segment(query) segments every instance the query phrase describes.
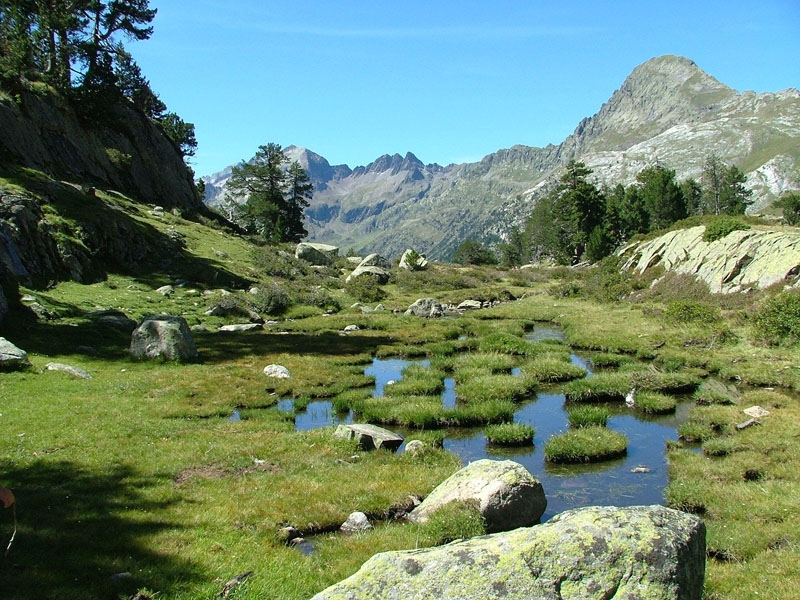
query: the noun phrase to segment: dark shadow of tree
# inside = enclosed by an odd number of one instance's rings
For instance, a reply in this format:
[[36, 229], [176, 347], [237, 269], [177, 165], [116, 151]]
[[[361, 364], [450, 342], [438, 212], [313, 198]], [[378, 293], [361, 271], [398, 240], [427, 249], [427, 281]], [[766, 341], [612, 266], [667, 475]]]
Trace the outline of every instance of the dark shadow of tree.
[[[18, 528], [15, 540], [6, 558], [0, 560], [0, 594], [5, 600], [40, 598], [74, 599], [127, 597], [144, 587], [169, 597], [181, 581], [196, 581], [204, 576], [199, 567], [174, 555], [156, 552], [148, 548], [148, 537], [178, 526], [148, 515], [161, 514], [173, 501], [155, 501], [145, 498], [149, 482], [128, 467], [113, 467], [102, 473], [90, 472], [75, 464], [63, 462], [40, 462], [20, 469], [0, 464], [3, 484], [13, 490], [16, 498]], [[0, 511], [0, 537], [3, 547], [7, 544], [12, 532], [11, 511]], [[124, 515], [137, 515], [134, 520]]]

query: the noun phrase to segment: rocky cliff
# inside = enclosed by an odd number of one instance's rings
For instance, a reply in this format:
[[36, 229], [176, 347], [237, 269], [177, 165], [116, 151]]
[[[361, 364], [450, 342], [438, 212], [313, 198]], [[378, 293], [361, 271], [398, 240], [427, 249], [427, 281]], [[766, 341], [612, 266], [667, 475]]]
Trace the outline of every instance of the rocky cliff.
[[101, 119], [78, 113], [70, 102], [51, 91], [34, 92], [29, 90], [19, 90], [14, 97], [0, 93], [0, 166], [21, 166], [37, 170], [57, 179], [119, 191], [141, 202], [191, 212], [203, 211], [203, 205], [196, 192], [191, 171], [187, 168], [177, 147], [153, 122], [123, 99], [112, 105]]
[[[642, 168], [658, 163], [675, 169], [680, 179], [699, 176], [706, 156], [714, 152], [727, 164], [736, 164], [747, 176], [755, 201], [752, 210], [760, 211], [785, 190], [800, 189], [800, 92], [794, 89], [773, 93], [737, 92], [702, 71], [695, 63], [683, 57], [663, 56], [639, 65], [594, 116], [584, 119], [563, 143], [540, 148], [519, 145], [495, 152], [476, 163], [444, 166], [421, 164], [412, 154], [384, 156], [367, 166], [351, 169], [345, 165], [333, 167], [320, 156], [299, 147], [291, 151], [308, 169], [316, 186], [307, 226], [311, 239], [394, 257], [411, 245], [435, 258], [448, 258], [463, 240], [471, 238], [486, 241], [501, 239], [512, 225], [520, 223], [566, 162], [574, 158], [588, 163], [599, 183], [630, 184]], [[204, 178], [213, 190], [206, 199], [213, 202], [224, 186], [225, 172]]]

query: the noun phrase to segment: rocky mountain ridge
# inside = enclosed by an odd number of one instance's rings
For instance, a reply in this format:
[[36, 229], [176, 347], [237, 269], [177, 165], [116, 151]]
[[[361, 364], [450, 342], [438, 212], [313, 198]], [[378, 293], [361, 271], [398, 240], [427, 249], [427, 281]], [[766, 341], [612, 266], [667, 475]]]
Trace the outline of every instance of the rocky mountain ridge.
[[[306, 167], [315, 185], [314, 199], [307, 213], [309, 239], [394, 256], [410, 245], [434, 258], [448, 258], [464, 239], [495, 241], [503, 238], [512, 225], [522, 223], [532, 206], [571, 158], [587, 162], [599, 184], [631, 184], [642, 168], [658, 163], [676, 170], [678, 178], [699, 177], [705, 158], [714, 151], [722, 160], [743, 169], [754, 192], [753, 210], [759, 211], [786, 190], [800, 189], [800, 93], [795, 88], [774, 93], [737, 92], [708, 75], [689, 59], [665, 55], [639, 65], [594, 116], [582, 120], [562, 143], [541, 148], [518, 145], [489, 154], [479, 162], [446, 166], [422, 164], [413, 154], [383, 156], [364, 167], [332, 166], [322, 157], [304, 148], [290, 147], [286, 153]], [[203, 178], [207, 187], [206, 202], [213, 205], [222, 199], [227, 171]]]

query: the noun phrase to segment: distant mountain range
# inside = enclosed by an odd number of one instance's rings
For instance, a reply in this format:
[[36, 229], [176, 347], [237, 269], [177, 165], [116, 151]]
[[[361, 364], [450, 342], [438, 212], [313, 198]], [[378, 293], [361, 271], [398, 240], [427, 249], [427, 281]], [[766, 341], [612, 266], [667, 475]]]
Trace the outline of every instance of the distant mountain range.
[[[560, 144], [542, 148], [519, 145], [487, 155], [480, 162], [454, 165], [424, 164], [411, 153], [381, 156], [366, 166], [330, 165], [325, 158], [307, 149], [291, 146], [284, 151], [307, 169], [316, 189], [306, 217], [310, 240], [396, 257], [409, 246], [433, 258], [448, 258], [466, 238], [489, 242], [502, 239], [511, 227], [524, 221], [537, 199], [559, 177], [561, 168], [571, 159], [583, 160], [593, 171], [598, 184], [631, 184], [640, 170], [657, 163], [676, 170], [678, 178], [699, 177], [705, 158], [713, 152], [728, 164], [735, 164], [745, 173], [756, 200], [750, 210], [760, 211], [784, 191], [800, 189], [800, 93], [796, 88], [773, 93], [737, 92], [704, 72], [690, 59], [665, 55], [639, 65], [595, 115], [580, 122], [574, 132]], [[206, 203], [213, 206], [225, 198], [225, 184], [230, 175], [230, 168], [206, 177]]]

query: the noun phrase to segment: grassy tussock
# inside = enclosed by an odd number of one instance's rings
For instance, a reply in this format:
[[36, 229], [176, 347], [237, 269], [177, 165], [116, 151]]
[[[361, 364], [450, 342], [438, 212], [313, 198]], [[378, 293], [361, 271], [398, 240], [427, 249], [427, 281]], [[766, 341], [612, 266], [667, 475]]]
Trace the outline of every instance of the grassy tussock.
[[547, 461], [557, 463], [583, 463], [604, 461], [623, 456], [627, 450], [627, 439], [624, 434], [612, 431], [603, 426], [591, 425], [584, 427], [576, 428], [550, 438], [545, 445], [545, 457]]

